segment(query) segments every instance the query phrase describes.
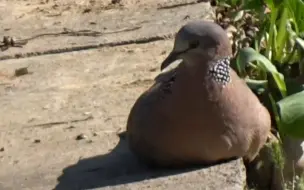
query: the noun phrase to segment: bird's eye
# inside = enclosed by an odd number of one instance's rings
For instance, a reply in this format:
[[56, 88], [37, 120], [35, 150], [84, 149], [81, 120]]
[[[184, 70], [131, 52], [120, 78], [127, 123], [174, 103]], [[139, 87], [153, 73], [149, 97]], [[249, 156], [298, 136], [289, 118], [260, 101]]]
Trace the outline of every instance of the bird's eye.
[[192, 41], [190, 42], [189, 43], [189, 48], [192, 49], [197, 48], [199, 45], [199, 41]]

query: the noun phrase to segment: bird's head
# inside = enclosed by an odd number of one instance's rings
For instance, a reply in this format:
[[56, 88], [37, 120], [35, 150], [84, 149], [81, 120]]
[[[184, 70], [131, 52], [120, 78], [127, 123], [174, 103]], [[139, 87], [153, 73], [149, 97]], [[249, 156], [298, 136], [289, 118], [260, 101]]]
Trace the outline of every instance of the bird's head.
[[174, 47], [172, 51], [169, 55], [163, 62], [161, 65], [161, 70], [165, 69], [168, 66], [176, 60], [180, 59], [184, 60], [183, 64], [204, 63], [213, 63], [212, 60], [218, 60], [225, 59], [231, 55], [232, 51], [230, 42], [226, 33], [220, 26], [215, 23], [207, 21], [192, 21], [187, 24], [180, 29], [176, 35], [175, 40]]

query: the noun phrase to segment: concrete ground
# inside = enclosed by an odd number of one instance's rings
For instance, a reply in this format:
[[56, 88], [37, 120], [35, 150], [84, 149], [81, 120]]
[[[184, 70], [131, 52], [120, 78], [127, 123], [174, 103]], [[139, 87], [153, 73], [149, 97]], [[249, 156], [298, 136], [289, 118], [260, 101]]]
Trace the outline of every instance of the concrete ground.
[[[15, 0], [2, 0], [0, 4], [0, 36], [13, 36], [18, 40], [26, 38], [29, 42], [22, 47], [11, 47], [0, 52], [0, 143], [0, 189], [7, 190], [25, 189], [34, 190], [57, 189], [55, 190], [103, 189], [243, 189], [245, 182], [245, 174], [243, 165], [240, 160], [203, 169], [183, 171], [151, 171], [137, 162], [127, 148], [124, 137], [120, 134], [124, 131], [129, 110], [138, 96], [150, 85], [159, 73], [160, 63], [169, 52], [173, 44], [172, 38], [179, 28], [189, 20], [200, 19], [211, 19], [211, 9], [208, 4], [191, 0], [166, 1], [156, 0], [121, 0], [118, 4], [105, 0], [68, 0], [64, 1], [46, 0], [19, 1]], [[29, 73], [18, 77], [14, 76], [15, 70], [27, 66]]]

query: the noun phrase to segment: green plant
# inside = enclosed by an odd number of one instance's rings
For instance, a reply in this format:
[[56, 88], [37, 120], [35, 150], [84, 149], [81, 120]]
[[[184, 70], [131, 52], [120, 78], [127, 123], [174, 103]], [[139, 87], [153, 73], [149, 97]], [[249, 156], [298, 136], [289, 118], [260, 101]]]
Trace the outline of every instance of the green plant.
[[[253, 48], [249, 47], [239, 50], [235, 63], [236, 69], [240, 76], [246, 79], [248, 86], [259, 94], [262, 101], [266, 104], [274, 119], [279, 132], [282, 139], [286, 135], [298, 138], [304, 138], [304, 91], [303, 93], [304, 85], [297, 81], [298, 77], [304, 74], [303, 71], [304, 65], [303, 56], [304, 42], [302, 38], [304, 30], [304, 15], [300, 12], [304, 12], [304, 3], [300, 0], [286, 0], [280, 1], [266, 0], [266, 6], [270, 9], [269, 13], [260, 18], [259, 22], [262, 27], [254, 39]], [[248, 5], [242, 8], [250, 9]], [[250, 10], [256, 10], [255, 5]], [[255, 14], [260, 16], [260, 13]]]
[[[289, 181], [287, 176], [283, 172], [285, 168], [285, 161], [288, 162], [288, 159], [284, 160], [285, 156], [282, 150], [285, 143], [290, 140], [285, 137], [298, 138], [304, 138], [304, 39], [304, 0], [266, 0], [262, 1], [258, 0], [218, 0], [217, 3], [223, 7], [217, 8], [216, 19], [219, 24], [225, 28], [229, 28], [229, 24], [235, 27], [232, 46], [233, 48], [233, 54], [237, 56], [233, 61], [232, 66], [237, 72], [239, 76], [243, 78], [267, 108], [272, 116], [273, 124], [279, 137], [279, 143], [275, 145], [271, 144], [272, 154], [283, 181], [286, 176], [285, 189], [295, 189], [295, 185], [303, 186], [303, 176], [294, 176], [297, 180]], [[253, 27], [259, 29], [252, 35], [247, 35], [247, 30]]]

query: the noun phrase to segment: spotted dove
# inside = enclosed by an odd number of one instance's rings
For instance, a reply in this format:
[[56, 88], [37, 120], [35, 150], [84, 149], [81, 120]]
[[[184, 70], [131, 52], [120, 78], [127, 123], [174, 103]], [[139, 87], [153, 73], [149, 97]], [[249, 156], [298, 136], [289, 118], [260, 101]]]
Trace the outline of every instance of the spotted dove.
[[184, 60], [176, 68], [166, 73], [138, 98], [131, 110], [127, 123], [127, 138], [130, 149], [139, 159], [156, 166], [181, 166], [189, 164], [213, 164], [218, 162], [241, 157], [249, 161], [253, 160], [266, 141], [271, 127], [271, 122], [269, 113], [245, 83], [230, 66], [231, 46], [226, 33], [219, 25], [208, 21], [192, 21], [181, 28], [176, 36], [173, 50], [160, 66], [162, 70], [178, 59]]

